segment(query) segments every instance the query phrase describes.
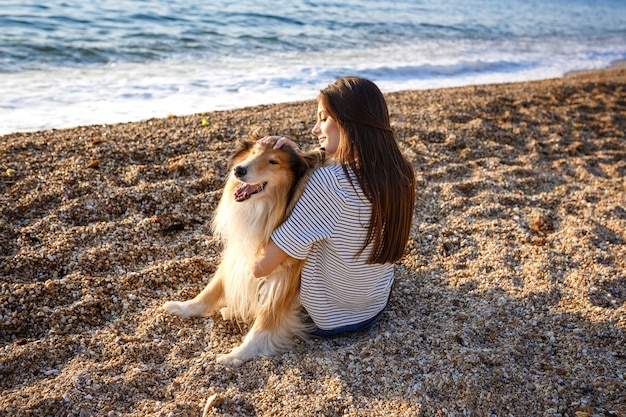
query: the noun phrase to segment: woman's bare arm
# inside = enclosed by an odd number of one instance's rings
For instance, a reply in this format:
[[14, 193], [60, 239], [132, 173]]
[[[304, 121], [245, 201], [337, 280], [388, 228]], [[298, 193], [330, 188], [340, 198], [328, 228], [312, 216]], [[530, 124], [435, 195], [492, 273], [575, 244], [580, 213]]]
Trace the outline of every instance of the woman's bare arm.
[[260, 278], [268, 275], [273, 272], [280, 263], [288, 257], [288, 254], [281, 249], [271, 240], [270, 240], [267, 246], [263, 257], [257, 261], [254, 265], [254, 269], [253, 273], [255, 278]]

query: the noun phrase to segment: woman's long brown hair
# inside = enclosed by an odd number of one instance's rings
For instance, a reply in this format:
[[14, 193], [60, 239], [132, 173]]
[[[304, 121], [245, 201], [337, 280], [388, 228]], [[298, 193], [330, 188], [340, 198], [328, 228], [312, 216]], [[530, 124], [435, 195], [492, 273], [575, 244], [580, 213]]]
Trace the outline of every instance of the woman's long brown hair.
[[368, 226], [367, 237], [359, 253], [363, 252], [372, 241], [373, 245], [367, 263], [382, 263], [395, 262], [403, 256], [405, 247], [408, 241], [414, 207], [415, 193], [415, 173], [412, 165], [401, 153], [390, 125], [388, 109], [382, 93], [374, 83], [361, 77], [343, 77], [321, 91], [318, 99], [324, 109], [340, 128], [340, 141], [335, 157], [342, 166], [351, 182], [353, 177], [349, 172], [350, 168], [366, 197], [372, 203], [372, 211]]

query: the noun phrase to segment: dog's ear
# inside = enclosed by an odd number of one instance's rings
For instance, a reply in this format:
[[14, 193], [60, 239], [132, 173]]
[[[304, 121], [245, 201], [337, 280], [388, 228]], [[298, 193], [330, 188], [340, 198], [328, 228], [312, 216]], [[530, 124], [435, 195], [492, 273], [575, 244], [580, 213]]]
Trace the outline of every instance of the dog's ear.
[[253, 130], [250, 134], [249, 140], [255, 142], [267, 136], [269, 136], [263, 127], [257, 127], [253, 129]]
[[291, 154], [292, 160], [296, 163], [292, 165], [297, 178], [300, 179], [311, 174], [314, 168], [323, 165], [325, 158], [325, 152], [322, 148], [318, 148], [299, 153], [289, 146], [286, 150]]
[[298, 155], [304, 160], [304, 161], [308, 170], [322, 165], [325, 160], [326, 155], [324, 149], [320, 148], [315, 148], [317, 149], [309, 150]]
[[299, 197], [302, 195], [303, 191], [315, 168], [322, 165], [325, 160], [325, 150], [318, 148], [300, 153], [296, 153], [293, 149], [290, 148], [290, 152], [294, 161], [297, 161], [297, 167], [296, 176], [297, 180], [290, 191], [288, 201], [288, 205], [286, 213], [290, 213]]
[[231, 161], [233, 161], [238, 157], [245, 152], [249, 151], [253, 146], [254, 142], [248, 140], [244, 140], [237, 143], [237, 147], [234, 153], [231, 157]]

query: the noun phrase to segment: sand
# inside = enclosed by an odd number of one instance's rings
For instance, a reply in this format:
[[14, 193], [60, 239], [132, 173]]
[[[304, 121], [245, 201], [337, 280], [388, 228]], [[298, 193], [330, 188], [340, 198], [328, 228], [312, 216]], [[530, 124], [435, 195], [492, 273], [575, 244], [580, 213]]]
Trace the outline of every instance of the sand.
[[399, 142], [417, 171], [417, 196], [413, 229], [404, 259], [396, 265], [396, 281], [388, 310], [379, 323], [365, 333], [329, 340], [297, 341], [292, 350], [276, 357], [255, 359], [234, 370], [215, 363], [215, 356], [237, 346], [247, 328], [215, 318], [182, 320], [160, 310], [164, 300], [190, 298], [205, 286], [219, 261], [220, 249], [209, 227], [235, 142], [258, 128], [311, 144], [315, 109], [313, 100], [128, 123], [0, 136], [0, 415], [13, 416], [563, 416], [626, 416], [626, 98], [626, 71], [623, 67], [536, 82], [392, 93], [387, 96]]

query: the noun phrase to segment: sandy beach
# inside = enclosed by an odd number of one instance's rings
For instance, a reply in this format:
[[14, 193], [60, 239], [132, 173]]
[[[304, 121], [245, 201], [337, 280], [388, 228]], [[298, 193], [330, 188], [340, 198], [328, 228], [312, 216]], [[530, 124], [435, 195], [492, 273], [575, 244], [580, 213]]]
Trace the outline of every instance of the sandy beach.
[[560, 79], [387, 94], [394, 129], [404, 152], [413, 162], [418, 177], [413, 230], [404, 259], [396, 265], [396, 278], [390, 305], [380, 322], [366, 333], [329, 340], [297, 341], [293, 350], [274, 357], [252, 360], [236, 370], [216, 364], [214, 358], [238, 344], [247, 328], [216, 318], [183, 320], [166, 314], [160, 307], [167, 300], [193, 297], [212, 278], [221, 250], [209, 228], [235, 143], [257, 129], [291, 137], [303, 144], [313, 144], [314, 100], [127, 123], [0, 136], [0, 416], [557, 416], [626, 416], [626, 68], [618, 66], [606, 70], [571, 74]]

